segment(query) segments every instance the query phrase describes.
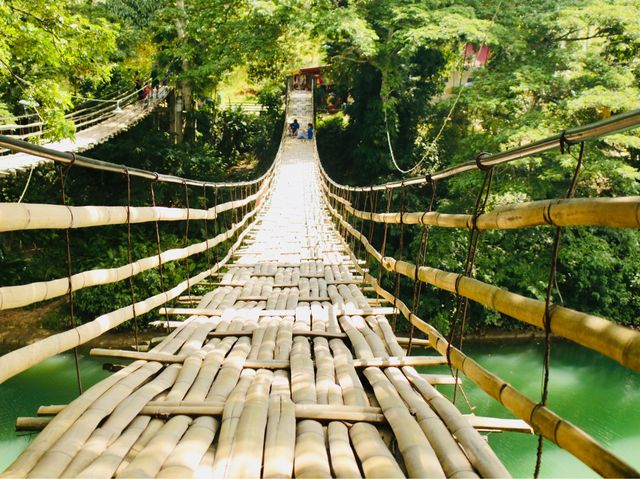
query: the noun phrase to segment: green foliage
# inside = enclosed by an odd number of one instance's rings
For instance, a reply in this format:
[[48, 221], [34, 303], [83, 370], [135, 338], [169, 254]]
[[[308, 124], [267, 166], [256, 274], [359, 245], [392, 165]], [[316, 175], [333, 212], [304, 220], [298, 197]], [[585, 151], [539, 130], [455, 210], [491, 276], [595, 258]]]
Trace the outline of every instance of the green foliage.
[[[495, 3], [470, 1], [450, 5], [439, 2], [342, 2], [337, 12], [324, 15], [335, 26], [326, 30], [326, 49], [338, 87], [349, 100], [345, 116], [326, 120], [318, 124], [318, 145], [327, 169], [340, 182], [367, 184], [400, 177], [389, 163], [383, 109], [387, 112], [396, 158], [405, 169], [426, 155], [426, 160], [413, 176], [471, 160], [481, 151], [495, 152], [529, 143], [573, 127], [640, 107], [639, 4], [626, 0], [581, 2], [537, 0], [525, 3], [503, 3], [497, 12]], [[591, 228], [570, 228], [563, 234], [558, 267], [558, 287], [566, 306], [598, 314], [627, 325], [638, 325], [638, 259], [640, 239], [639, 231]], [[548, 275], [553, 231], [547, 227], [482, 234], [474, 274], [478, 279], [527, 296], [544, 299]], [[639, 158], [640, 136], [637, 129], [588, 143], [576, 191], [578, 197], [638, 195], [640, 186]], [[576, 165], [577, 146], [568, 154], [548, 153], [498, 167], [487, 206], [489, 210], [503, 205], [564, 196]], [[468, 248], [468, 233], [432, 227], [426, 264], [448, 271], [462, 272]], [[447, 213], [472, 213], [483, 175], [466, 173], [439, 183], [435, 209]], [[463, 43], [488, 44], [492, 52], [487, 66], [470, 71], [472, 81], [447, 99], [435, 97], [449, 72], [460, 69]], [[453, 305], [451, 294], [427, 286], [418, 312], [443, 331], [448, 331]], [[472, 303], [469, 327], [476, 330], [488, 328], [523, 328], [522, 324]], [[357, 14], [371, 32], [367, 45], [340, 31], [341, 13]], [[415, 259], [418, 246], [419, 230], [405, 227], [403, 257]], [[407, 190], [406, 201], [416, 211], [425, 210], [430, 192]], [[400, 254], [399, 228], [391, 228], [387, 244], [387, 254]], [[403, 282], [401, 295], [410, 305], [412, 296], [411, 282]], [[441, 127], [445, 126], [433, 152], [426, 151]], [[391, 210], [401, 209], [396, 192]], [[393, 276], [384, 283], [392, 291], [395, 286]], [[380, 246], [379, 232], [373, 242]]]
[[72, 103], [72, 94], [82, 85], [103, 83], [109, 80], [112, 66], [110, 56], [115, 49], [116, 29], [101, 17], [88, 5], [81, 5], [73, 0], [64, 0], [53, 2], [46, 0], [7, 0], [0, 3], [0, 27], [2, 31], [0, 38], [0, 99], [12, 108], [15, 114], [24, 114], [18, 100], [29, 102], [32, 107], [27, 113], [37, 112], [39, 117], [51, 128], [47, 136], [55, 139], [71, 136], [74, 131], [73, 124], [62, 117]]

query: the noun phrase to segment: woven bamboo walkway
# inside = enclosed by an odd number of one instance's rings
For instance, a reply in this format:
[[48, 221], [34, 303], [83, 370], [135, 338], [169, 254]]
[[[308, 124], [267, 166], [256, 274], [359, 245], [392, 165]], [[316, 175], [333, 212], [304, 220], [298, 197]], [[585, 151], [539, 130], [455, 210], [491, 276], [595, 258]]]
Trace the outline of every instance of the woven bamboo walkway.
[[[84, 477], [88, 478], [193, 477], [503, 477], [509, 475], [474, 427], [411, 364], [442, 363], [442, 358], [407, 358], [384, 314], [387, 310], [366, 297], [361, 290], [359, 269], [332, 223], [321, 194], [313, 142], [286, 138], [272, 193], [235, 261], [198, 302], [197, 308], [222, 312], [214, 316], [192, 315], [182, 323], [170, 323], [176, 328], [148, 353], [136, 353], [138, 359], [89, 390], [64, 409], [48, 411], [58, 413], [6, 474], [12, 477]], [[290, 99], [289, 114], [305, 126], [311, 115], [311, 94], [296, 91]]]

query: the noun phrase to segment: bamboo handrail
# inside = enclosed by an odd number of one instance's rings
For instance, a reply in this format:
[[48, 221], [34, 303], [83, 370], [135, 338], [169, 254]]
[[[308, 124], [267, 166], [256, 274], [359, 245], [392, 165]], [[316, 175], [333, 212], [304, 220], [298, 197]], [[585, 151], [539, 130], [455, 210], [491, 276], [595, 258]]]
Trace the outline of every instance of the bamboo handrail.
[[[566, 338], [615, 360], [624, 366], [640, 372], [640, 332], [625, 327], [603, 318], [560, 306], [555, 304], [550, 313], [551, 333]], [[426, 266], [418, 267], [417, 279], [455, 294], [457, 285], [457, 294], [518, 320], [544, 329], [545, 302], [520, 295], [460, 274], [452, 273]], [[415, 278], [415, 265], [386, 256], [382, 262], [383, 267], [389, 271], [393, 271], [411, 279]]]
[[206, 278], [224, 266], [232, 256], [233, 252], [237, 249], [248, 232], [254, 227], [253, 223], [243, 231], [224, 257], [210, 269], [196, 275], [180, 283], [171, 289], [145, 299], [136, 303], [102, 315], [91, 321], [64, 332], [56, 334], [8, 353], [0, 357], [0, 384], [11, 377], [50, 357], [85, 343], [130, 319], [137, 315], [141, 315], [177, 297], [192, 284]]
[[[613, 454], [592, 437], [573, 424], [561, 418], [548, 408], [533, 402], [517, 389], [500, 379], [456, 348], [451, 346], [450, 355], [452, 365], [461, 370], [471, 381], [517, 416], [525, 421], [546, 438], [569, 452], [603, 477], [639, 477], [640, 473]], [[365, 279], [379, 295], [395, 302], [402, 315], [413, 325], [428, 336], [432, 347], [443, 355], [447, 355], [448, 343], [438, 330], [412, 313], [406, 304], [381, 287], [372, 275], [366, 274]], [[416, 380], [409, 368], [403, 369], [412, 382]]]
[[37, 156], [59, 162], [104, 171], [144, 178], [155, 181], [192, 186], [205, 187], [232, 188], [257, 184], [272, 173], [277, 161], [260, 177], [254, 180], [238, 182], [210, 182], [194, 180], [150, 171], [107, 162], [67, 152], [62, 152], [23, 141], [4, 135], [0, 135], [0, 146], [15, 151]]
[[[426, 266], [419, 267], [417, 277], [414, 264], [403, 261], [398, 261], [391, 257], [381, 258], [381, 254], [370, 244], [366, 237], [357, 231], [331, 206], [327, 205], [330, 212], [342, 224], [348, 232], [361, 241], [365, 248], [386, 270], [399, 273], [408, 278], [418, 280], [472, 300], [489, 308], [544, 330], [545, 305], [544, 301], [528, 298], [465, 276]], [[566, 338], [615, 360], [624, 366], [640, 372], [640, 332], [619, 325], [603, 318], [560, 306], [554, 304], [550, 316], [552, 333]]]
[[221, 213], [242, 207], [260, 198], [269, 186], [270, 178], [267, 178], [259, 191], [243, 199], [223, 203], [208, 209], [155, 207], [99, 206], [83, 206], [79, 207], [47, 204], [11, 203], [0, 203], [0, 232], [4, 232], [20, 230], [81, 228], [111, 225], [123, 225], [129, 223], [134, 224], [157, 221], [214, 220]]
[[[478, 215], [475, 225], [478, 230], [513, 229], [545, 225], [562, 226], [597, 226], [623, 228], [640, 228], [640, 196], [635, 196], [612, 198], [584, 198], [543, 200], [499, 207], [488, 213]], [[473, 229], [473, 215], [432, 212], [400, 212], [378, 213], [358, 210], [352, 207], [348, 201], [341, 199], [346, 211], [355, 217], [377, 223], [414, 225], [419, 224], [441, 227]], [[328, 193], [332, 198], [338, 196]]]
[[[71, 291], [76, 291], [88, 287], [109, 284], [134, 276], [160, 265], [186, 258], [201, 253], [226, 241], [245, 225], [248, 220], [256, 214], [258, 210], [254, 208], [251, 212], [247, 213], [243, 219], [225, 232], [221, 233], [214, 238], [182, 248], [167, 250], [157, 255], [150, 256], [119, 267], [91, 270], [78, 273], [71, 276]], [[62, 296], [69, 292], [69, 278], [64, 277], [44, 282], [38, 282], [15, 286], [0, 287], [0, 310], [11, 309]]]

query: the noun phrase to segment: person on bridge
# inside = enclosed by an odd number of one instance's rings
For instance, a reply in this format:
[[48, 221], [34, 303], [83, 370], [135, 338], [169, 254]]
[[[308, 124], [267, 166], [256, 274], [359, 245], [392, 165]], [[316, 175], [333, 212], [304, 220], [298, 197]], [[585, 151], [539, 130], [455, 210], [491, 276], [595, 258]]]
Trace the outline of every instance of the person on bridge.
[[149, 106], [151, 98], [151, 85], [147, 82], [144, 87], [143, 92], [144, 108], [146, 108]]
[[294, 121], [290, 124], [289, 128], [291, 133], [290, 133], [292, 137], [295, 137], [297, 133], [300, 126], [296, 118]]
[[307, 134], [307, 138], [308, 140], [312, 140], [313, 138], [313, 127], [312, 123], [308, 123]]

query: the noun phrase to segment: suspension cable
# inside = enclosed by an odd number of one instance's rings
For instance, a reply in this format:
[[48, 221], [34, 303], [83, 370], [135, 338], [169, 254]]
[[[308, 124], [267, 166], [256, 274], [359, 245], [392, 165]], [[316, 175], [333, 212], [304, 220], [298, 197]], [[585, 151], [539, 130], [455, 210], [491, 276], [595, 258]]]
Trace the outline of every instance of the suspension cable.
[[[550, 360], [552, 339], [551, 332], [551, 319], [553, 310], [555, 306], [552, 302], [554, 288], [559, 293], [559, 289], [557, 285], [557, 261], [559, 252], [562, 233], [562, 227], [558, 226], [556, 229], [552, 249], [549, 273], [545, 299], [545, 309], [543, 321], [545, 336], [545, 342], [541, 399], [534, 409], [534, 413], [539, 406], [546, 406], [548, 399], [548, 388], [550, 372]], [[565, 195], [565, 199], [573, 197], [583, 160], [585, 143], [581, 141], [578, 157], [576, 158], [577, 162], [572, 178], [571, 182]], [[534, 477], [538, 478], [541, 467], [543, 446], [544, 442], [542, 434], [539, 434], [536, 455], [536, 462], [534, 472]], [[565, 141], [561, 141], [561, 152], [565, 153], [565, 145], [567, 148], [567, 153], [571, 154], [569, 150], [569, 146]], [[552, 224], [548, 214], [545, 214], [545, 220]], [[560, 301], [562, 305], [562, 296], [559, 294]]]
[[[400, 202], [400, 232], [399, 245], [398, 260], [401, 260], [404, 256], [404, 225], [405, 201], [406, 194], [405, 190], [404, 181], [401, 186], [399, 198]], [[393, 324], [393, 330], [396, 331], [398, 312], [397, 303], [400, 293], [400, 273], [396, 271], [395, 277], [394, 298], [393, 305], [394, 309]]]
[[[126, 173], [127, 191], [127, 251], [129, 264], [133, 264], [131, 234], [131, 185], [130, 176], [127, 169]], [[138, 332], [138, 322], [135, 305], [134, 280], [134, 275], [131, 274], [128, 280], [130, 288], [130, 293], [134, 325], [134, 336], [136, 351], [139, 351]]]
[[[187, 215], [186, 220], [184, 242], [185, 249], [189, 244], [189, 234], [190, 218], [189, 195], [188, 186], [186, 181], [183, 182], [185, 195], [185, 203]], [[185, 275], [187, 283], [187, 294], [190, 299], [191, 296], [191, 289], [189, 267], [189, 256], [185, 256]]]
[[[436, 195], [437, 183], [430, 178], [427, 184], [431, 185], [431, 197], [427, 208], [422, 216], [422, 220], [423, 226], [420, 240], [417, 251], [415, 270], [413, 281], [413, 293], [411, 314], [416, 317], [419, 307], [422, 289], [422, 282], [418, 280], [419, 270], [422, 262], [424, 262], [428, 248], [428, 244], [430, 229], [430, 225], [424, 223], [424, 219], [425, 215], [432, 211], [435, 201]], [[414, 323], [410, 319], [410, 330], [409, 341], [407, 349], [407, 355], [411, 355], [412, 348], [415, 329]]]
[[[463, 273], [459, 274], [455, 283], [455, 292], [457, 301], [450, 324], [449, 340], [447, 348], [447, 360], [451, 371], [455, 378], [453, 402], [455, 404], [459, 387], [458, 381], [459, 375], [459, 371], [457, 367], [454, 374], [450, 356], [451, 349], [454, 343], [458, 322], [461, 322], [459, 337], [458, 349], [462, 350], [464, 335], [468, 312], [469, 303], [468, 299], [459, 294], [459, 283], [462, 278], [472, 276], [476, 255], [479, 237], [481, 232], [477, 227], [476, 221], [479, 215], [485, 211], [495, 170], [491, 167], [482, 167], [481, 160], [484, 155], [482, 152], [475, 160], [485, 173], [482, 185], [477, 196], [469, 236], [467, 253]], [[466, 397], [462, 390], [462, 394]]]
[[[74, 312], [74, 299], [72, 279], [72, 262], [70, 238], [70, 230], [68, 227], [65, 231], [66, 253], [68, 280], [68, 296], [70, 320], [72, 328], [76, 329], [76, 322]], [[61, 194], [62, 204], [66, 206], [67, 204], [66, 191], [66, 183], [69, 171], [74, 163], [75, 155], [73, 155], [72, 160], [68, 165], [63, 168], [62, 164], [59, 168], [59, 173], [61, 188]], [[83, 389], [79, 363], [79, 356], [78, 347], [73, 347], [76, 376], [79, 395], [82, 395]]]
[[[159, 226], [159, 222], [157, 219], [154, 221], [155, 225], [155, 229], [156, 241], [158, 260], [158, 264], [160, 280], [160, 285], [161, 291], [166, 291], [164, 284], [164, 270], [162, 261], [161, 256], [161, 247]], [[156, 179], [150, 182], [150, 190], [152, 202], [152, 205], [155, 209], [156, 205], [156, 199], [154, 186], [157, 181], [157, 176]], [[169, 323], [169, 317], [168, 312], [165, 307], [164, 313], [165, 315], [165, 327], [167, 334], [170, 330]]]

